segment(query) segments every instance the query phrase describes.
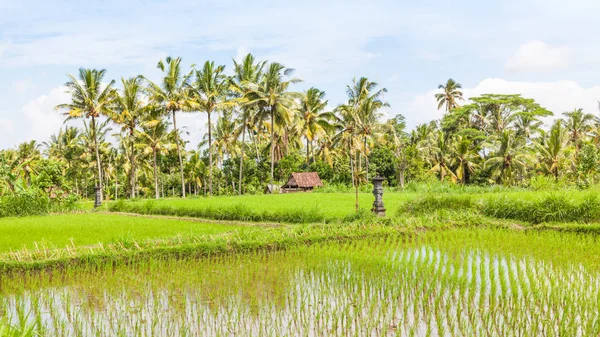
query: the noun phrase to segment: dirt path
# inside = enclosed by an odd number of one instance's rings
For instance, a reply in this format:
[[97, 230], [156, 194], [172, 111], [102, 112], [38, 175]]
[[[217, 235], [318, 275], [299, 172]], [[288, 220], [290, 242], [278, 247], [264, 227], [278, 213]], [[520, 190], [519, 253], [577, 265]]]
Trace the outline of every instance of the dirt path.
[[209, 219], [190, 217], [170, 216], [164, 215], [150, 215], [133, 213], [123, 212], [96, 212], [99, 214], [116, 215], [147, 218], [156, 219], [180, 220], [185, 221], [196, 222], [210, 224], [214, 224], [238, 226], [261, 227], [283, 227], [286, 225], [279, 223], [246, 222], [238, 221], [229, 221]]

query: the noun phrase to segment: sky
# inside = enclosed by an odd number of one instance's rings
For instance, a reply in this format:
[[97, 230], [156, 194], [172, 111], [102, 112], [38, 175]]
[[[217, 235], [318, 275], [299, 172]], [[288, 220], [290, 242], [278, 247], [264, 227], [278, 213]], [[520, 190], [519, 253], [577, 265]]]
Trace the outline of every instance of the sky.
[[[451, 78], [461, 83], [466, 98], [487, 93], [514, 93], [533, 98], [557, 115], [577, 107], [597, 115], [600, 96], [600, 27], [597, 23], [600, 1], [594, 0], [417, 1], [377, 0], [366, 1], [338, 0], [269, 1], [113, 0], [82, 1], [60, 0], [54, 1], [0, 0], [0, 148], [7, 148], [28, 140], [45, 141], [62, 127], [64, 118], [53, 107], [70, 99], [63, 87], [69, 73], [76, 74], [79, 67], [107, 69], [107, 80], [143, 74], [152, 80], [158, 80], [157, 61], [167, 56], [181, 56], [186, 67], [212, 60], [231, 71], [232, 59], [239, 59], [250, 51], [259, 59], [279, 62], [296, 70], [295, 75], [304, 81], [292, 89], [301, 91], [313, 86], [325, 91], [331, 107], [346, 101], [345, 87], [356, 77], [368, 77], [388, 89], [385, 99], [391, 106], [383, 113], [388, 117], [403, 113], [410, 127], [441, 117], [434, 98], [438, 85]], [[206, 114], [181, 114], [177, 122], [185, 126], [190, 144], [198, 144], [206, 129]]]

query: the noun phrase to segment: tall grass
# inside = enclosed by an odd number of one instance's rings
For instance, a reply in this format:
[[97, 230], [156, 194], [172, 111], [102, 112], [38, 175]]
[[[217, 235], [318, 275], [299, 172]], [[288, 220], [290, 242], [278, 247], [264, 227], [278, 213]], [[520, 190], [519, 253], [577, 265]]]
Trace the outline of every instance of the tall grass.
[[600, 201], [595, 194], [585, 194], [573, 199], [570, 195], [550, 193], [545, 195], [533, 196], [506, 194], [488, 195], [484, 197], [476, 197], [472, 195], [451, 194], [447, 195], [427, 195], [405, 203], [398, 208], [397, 217], [407, 213], [414, 214], [432, 213], [441, 210], [450, 210], [460, 212], [475, 212], [490, 217], [501, 219], [511, 219], [536, 224], [554, 222], [573, 222], [588, 223], [600, 221]]

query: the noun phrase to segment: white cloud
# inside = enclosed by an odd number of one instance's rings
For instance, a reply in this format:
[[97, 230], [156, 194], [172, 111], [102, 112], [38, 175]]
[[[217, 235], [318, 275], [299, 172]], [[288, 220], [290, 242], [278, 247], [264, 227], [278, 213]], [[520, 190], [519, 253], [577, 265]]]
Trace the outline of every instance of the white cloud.
[[0, 131], [5, 132], [12, 133], [14, 130], [14, 124], [12, 120], [4, 118], [0, 118]]
[[38, 141], [46, 141], [50, 136], [58, 131], [62, 125], [65, 118], [60, 112], [55, 110], [56, 105], [70, 101], [70, 95], [65, 91], [65, 87], [61, 86], [51, 90], [47, 95], [43, 95], [29, 102], [22, 107], [22, 113], [28, 123], [23, 129], [28, 131], [23, 135], [22, 140], [27, 140], [34, 139]]
[[[559, 117], [563, 112], [572, 110], [576, 108], [582, 108], [586, 112], [598, 115], [598, 100], [600, 100], [600, 86], [585, 88], [573, 81], [537, 82], [527, 82], [509, 81], [502, 79], [485, 79], [472, 88], [463, 88], [463, 94], [466, 101], [462, 103], [467, 104], [469, 98], [489, 93], [506, 94], [520, 94], [524, 97], [535, 99], [540, 105], [554, 112], [555, 117]], [[404, 111], [410, 126], [428, 122], [443, 117], [443, 110], [437, 110], [437, 103], [434, 96], [439, 90], [432, 90], [423, 94], [417, 95]]]
[[541, 41], [532, 41], [521, 46], [514, 55], [509, 58], [505, 65], [505, 70], [512, 72], [541, 71], [548, 71], [562, 68], [566, 68], [569, 64], [571, 56], [571, 48], [564, 46], [551, 46]]
[[34, 88], [34, 86], [33, 82], [29, 79], [25, 79], [23, 80], [19, 80], [12, 83], [13, 88], [17, 94], [22, 94]]

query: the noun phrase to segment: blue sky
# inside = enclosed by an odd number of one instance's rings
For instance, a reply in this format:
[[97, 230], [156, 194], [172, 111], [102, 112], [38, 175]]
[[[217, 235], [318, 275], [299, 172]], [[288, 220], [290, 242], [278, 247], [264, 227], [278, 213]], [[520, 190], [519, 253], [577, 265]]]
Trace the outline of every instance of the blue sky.
[[[597, 114], [597, 102], [600, 98], [600, 27], [597, 23], [600, 2], [591, 0], [455, 1], [426, 1], [416, 2], [394, 1], [203, 1], [34, 1], [0, 0], [0, 147], [9, 147], [29, 139], [45, 140], [62, 125], [62, 117], [51, 108], [69, 98], [60, 88], [67, 80], [66, 73], [75, 73], [79, 67], [107, 68], [107, 77], [116, 79], [141, 74], [157, 79], [156, 62], [167, 55], [182, 57], [186, 65], [212, 60], [231, 68], [231, 60], [251, 52], [261, 59], [277, 61], [296, 69], [296, 75], [305, 81], [296, 88], [301, 90], [314, 86], [326, 91], [331, 107], [345, 100], [345, 87], [354, 77], [366, 76], [375, 80], [388, 89], [389, 115], [405, 114], [410, 126], [440, 117], [432, 97], [438, 85], [451, 77], [462, 83], [467, 97], [488, 92], [517, 93], [532, 97], [557, 114], [578, 107]], [[191, 114], [182, 118], [193, 144], [201, 139], [206, 122], [203, 114]]]

